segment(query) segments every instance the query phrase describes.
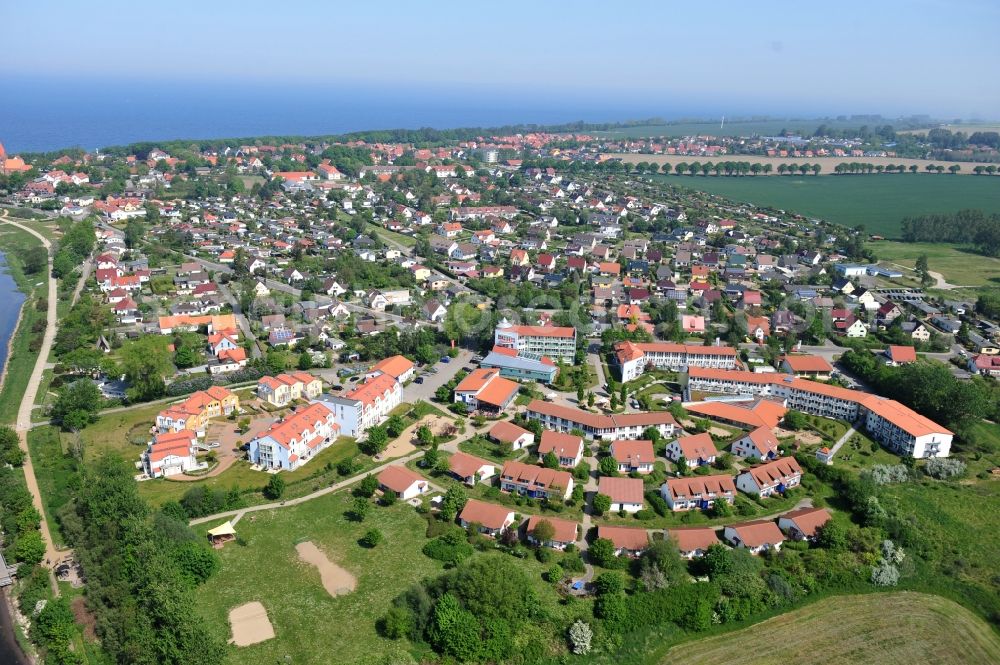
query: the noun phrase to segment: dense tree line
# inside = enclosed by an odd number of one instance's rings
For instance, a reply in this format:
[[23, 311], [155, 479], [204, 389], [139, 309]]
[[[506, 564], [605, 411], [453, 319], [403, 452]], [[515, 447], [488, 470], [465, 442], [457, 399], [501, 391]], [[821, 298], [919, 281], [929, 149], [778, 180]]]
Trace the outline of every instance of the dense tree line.
[[57, 278], [61, 278], [72, 273], [93, 251], [96, 244], [96, 235], [93, 222], [90, 217], [76, 222], [63, 225], [64, 233], [59, 243], [59, 248], [53, 260], [53, 275]]
[[139, 496], [132, 469], [120, 457], [103, 457], [87, 474], [72, 510], [63, 521], [64, 530], [75, 551], [87, 578], [87, 603], [96, 618], [96, 628], [103, 647], [114, 662], [125, 664], [183, 664], [210, 665], [223, 661], [224, 649], [195, 617], [193, 591], [219, 566], [215, 554], [196, 538], [180, 515], [163, 513], [151, 514], [149, 507]]
[[901, 223], [902, 237], [905, 242], [943, 242], [963, 244], [971, 243], [979, 251], [988, 256], [1000, 256], [1000, 214], [995, 213], [988, 215], [979, 209], [966, 209], [953, 214], [933, 214], [904, 218]]

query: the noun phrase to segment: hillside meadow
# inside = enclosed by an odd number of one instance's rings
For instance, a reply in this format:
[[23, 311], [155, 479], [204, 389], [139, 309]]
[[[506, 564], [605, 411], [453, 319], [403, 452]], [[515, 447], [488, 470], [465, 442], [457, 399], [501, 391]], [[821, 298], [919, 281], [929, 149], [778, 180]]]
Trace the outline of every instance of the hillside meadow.
[[724, 662], [736, 665], [754, 665], [776, 663], [818, 664], [823, 663], [901, 665], [932, 662], [941, 665], [1000, 662], [1000, 639], [986, 622], [952, 601], [937, 596], [908, 592], [886, 594], [841, 596], [830, 598], [735, 632], [686, 643], [672, 648], [661, 662], [665, 664], [680, 662], [690, 665], [707, 665]]
[[737, 201], [787, 210], [849, 227], [862, 225], [871, 233], [897, 239], [900, 234], [900, 222], [904, 217], [936, 213], [948, 213], [967, 208], [977, 208], [989, 213], [1000, 213], [1000, 178], [980, 177], [959, 178], [946, 174], [906, 174], [824, 177], [808, 176], [762, 177], [670, 176], [653, 176], [668, 183], [718, 195]]

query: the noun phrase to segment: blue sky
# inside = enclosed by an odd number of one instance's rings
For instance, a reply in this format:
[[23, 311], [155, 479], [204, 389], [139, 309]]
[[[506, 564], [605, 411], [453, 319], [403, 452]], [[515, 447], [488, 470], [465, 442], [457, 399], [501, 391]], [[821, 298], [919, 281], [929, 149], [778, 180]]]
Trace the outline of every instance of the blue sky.
[[0, 76], [65, 81], [108, 82], [113, 95], [129, 82], [185, 82], [196, 85], [331, 90], [362, 87], [475, 96], [506, 94], [605, 108], [671, 108], [747, 114], [931, 113], [940, 117], [1000, 118], [1000, 89], [996, 75], [1000, 52], [1000, 1], [884, 0], [825, 2], [730, 1], [698, 2], [566, 2], [386, 1], [371, 3], [234, 0], [149, 2], [31, 0], [0, 5], [5, 57], [0, 62]]

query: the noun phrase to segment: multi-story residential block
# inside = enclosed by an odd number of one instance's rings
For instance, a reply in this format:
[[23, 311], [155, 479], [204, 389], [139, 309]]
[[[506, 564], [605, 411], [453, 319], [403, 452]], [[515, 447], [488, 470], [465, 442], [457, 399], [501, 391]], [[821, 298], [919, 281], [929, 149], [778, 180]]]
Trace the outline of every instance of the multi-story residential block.
[[289, 374], [280, 374], [275, 377], [265, 376], [258, 380], [257, 389], [257, 394], [259, 398], [276, 407], [283, 407], [295, 400], [318, 398], [322, 392], [322, 381], [305, 372], [294, 372]]
[[384, 359], [375, 364], [366, 375], [366, 378], [373, 378], [381, 374], [386, 374], [392, 377], [400, 383], [405, 383], [413, 377], [415, 370], [414, 363], [402, 355], [396, 355]]
[[615, 358], [623, 381], [630, 381], [642, 375], [648, 368], [667, 369], [674, 371], [682, 371], [690, 367], [705, 367], [725, 369], [736, 369], [738, 365], [737, 349], [731, 347], [691, 345], [665, 342], [640, 343], [624, 341], [615, 344]]
[[166, 477], [182, 473], [198, 468], [198, 462], [196, 456], [197, 434], [193, 431], [186, 428], [179, 431], [158, 434], [148, 445], [142, 456], [142, 467], [149, 478]]
[[576, 351], [576, 329], [572, 327], [547, 326], [528, 326], [514, 325], [504, 318], [495, 330], [495, 345], [517, 350], [520, 355], [533, 356], [539, 359], [544, 356], [567, 363], [573, 363]]
[[640, 439], [647, 428], [653, 427], [658, 430], [663, 437], [671, 437], [678, 426], [670, 412], [651, 412], [605, 415], [597, 414], [541, 400], [533, 400], [526, 408], [526, 416], [530, 419], [539, 420], [544, 428], [567, 433], [575, 428], [583, 431], [587, 437], [597, 440], [613, 441], [619, 439]]
[[334, 442], [340, 433], [340, 429], [335, 421], [334, 414], [326, 405], [320, 402], [315, 402], [272, 424], [270, 428], [251, 441], [249, 447], [249, 456], [252, 462], [266, 469], [287, 470], [296, 470]]
[[403, 389], [393, 376], [386, 374], [380, 374], [358, 385], [352, 390], [342, 395], [327, 395], [320, 400], [333, 411], [342, 435], [360, 438], [373, 426], [377, 425], [387, 418], [390, 412], [402, 402]]
[[211, 386], [207, 390], [195, 392], [182, 402], [168, 407], [159, 413], [156, 418], [156, 428], [160, 433], [177, 432], [186, 429], [194, 431], [199, 437], [203, 437], [208, 423], [212, 418], [228, 415], [240, 409], [239, 397], [234, 393], [220, 386]]
[[786, 407], [819, 416], [862, 423], [870, 435], [895, 453], [920, 458], [949, 456], [953, 435], [951, 431], [895, 401], [866, 393], [790, 376], [779, 376], [738, 371], [730, 371], [691, 367], [688, 373], [688, 394], [693, 391], [743, 395], [750, 397], [775, 397], [784, 401]]

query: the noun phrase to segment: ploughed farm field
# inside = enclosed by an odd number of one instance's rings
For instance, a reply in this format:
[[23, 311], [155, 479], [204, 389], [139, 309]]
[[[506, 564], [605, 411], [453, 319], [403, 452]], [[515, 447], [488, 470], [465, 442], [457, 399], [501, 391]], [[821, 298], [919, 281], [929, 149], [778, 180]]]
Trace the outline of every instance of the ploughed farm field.
[[823, 663], [899, 665], [934, 663], [941, 665], [1000, 662], [1000, 638], [985, 621], [954, 602], [938, 596], [907, 592], [832, 597], [735, 632], [681, 644], [671, 649], [661, 663], [683, 662], [688, 665], [712, 665], [723, 662], [739, 665], [757, 665], [776, 663], [818, 664]]
[[705, 176], [653, 176], [672, 184], [723, 196], [732, 200], [777, 208], [847, 226], [863, 225], [871, 233], [897, 239], [900, 234], [900, 222], [904, 217], [936, 213], [952, 213], [962, 209], [980, 209], [987, 213], [1000, 213], [1000, 177], [959, 177], [948, 174], [917, 174], [838, 176], [834, 177], [810, 176], [729, 177]]

